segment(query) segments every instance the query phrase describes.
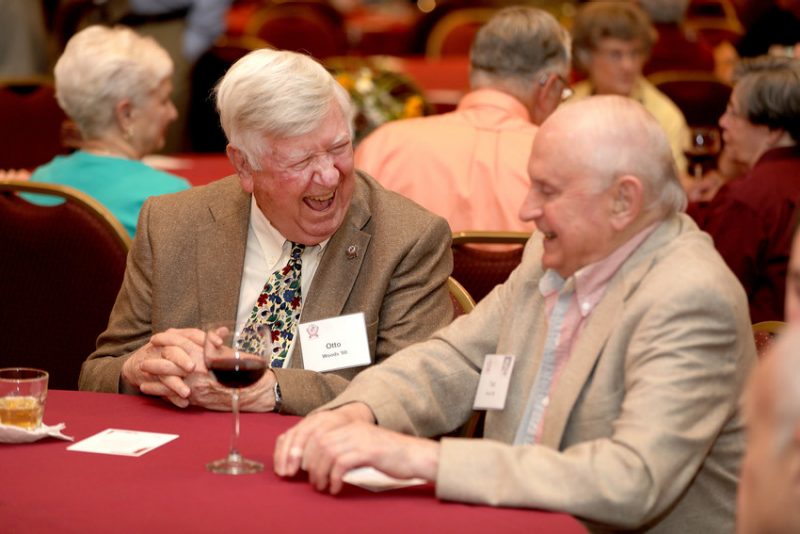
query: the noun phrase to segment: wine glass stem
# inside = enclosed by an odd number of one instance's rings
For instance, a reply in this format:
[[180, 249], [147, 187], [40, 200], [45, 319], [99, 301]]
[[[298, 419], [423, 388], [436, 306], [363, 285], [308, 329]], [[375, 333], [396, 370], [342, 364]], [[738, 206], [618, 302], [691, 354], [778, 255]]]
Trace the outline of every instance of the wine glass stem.
[[229, 461], [241, 461], [241, 456], [238, 450], [238, 443], [240, 430], [239, 417], [239, 389], [235, 388], [232, 393], [233, 430], [231, 438], [229, 457]]

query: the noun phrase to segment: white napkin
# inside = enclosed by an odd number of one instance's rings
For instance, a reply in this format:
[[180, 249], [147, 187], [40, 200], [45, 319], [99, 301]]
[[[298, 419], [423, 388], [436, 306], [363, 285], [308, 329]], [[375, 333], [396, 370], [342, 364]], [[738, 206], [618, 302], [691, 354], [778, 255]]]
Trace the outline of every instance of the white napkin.
[[42, 424], [38, 427], [30, 430], [15, 426], [0, 424], [0, 443], [28, 443], [36, 441], [46, 437], [50, 437], [70, 441], [74, 441], [73, 437], [65, 435], [61, 432], [65, 427], [65, 423], [61, 423], [51, 426]]
[[425, 484], [425, 480], [417, 478], [407, 479], [398, 479], [390, 476], [372, 467], [361, 467], [348, 471], [343, 477], [343, 481], [350, 484], [375, 492], [412, 486]]

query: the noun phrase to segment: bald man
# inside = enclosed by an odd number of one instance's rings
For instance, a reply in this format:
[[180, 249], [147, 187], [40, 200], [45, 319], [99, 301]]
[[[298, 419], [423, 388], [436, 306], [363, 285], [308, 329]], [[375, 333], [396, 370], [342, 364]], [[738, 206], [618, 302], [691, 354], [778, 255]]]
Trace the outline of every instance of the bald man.
[[[728, 533], [733, 530], [737, 476], [744, 443], [738, 400], [755, 355], [745, 294], [704, 233], [682, 212], [685, 201], [665, 134], [654, 118], [636, 101], [618, 96], [597, 96], [559, 109], [543, 124], [533, 144], [529, 167], [531, 188], [519, 215], [540, 229], [528, 243], [521, 266], [470, 313], [441, 330], [429, 340], [396, 353], [380, 365], [359, 375], [338, 398], [279, 437], [275, 453], [275, 471], [289, 477], [303, 467], [318, 490], [340, 491], [345, 471], [368, 464], [396, 477], [419, 477], [435, 483], [439, 498], [484, 504], [557, 510], [583, 518], [592, 527], [670, 532]], [[480, 381], [499, 383], [496, 360], [486, 354], [515, 357], [503, 408], [487, 412], [484, 440], [446, 438], [436, 441], [402, 435], [435, 436], [453, 430], [470, 416]]]
[[784, 332], [761, 361], [750, 385], [746, 406], [748, 444], [742, 471], [742, 478], [739, 491], [739, 519], [736, 530], [740, 534], [790, 534], [800, 532], [800, 326], [794, 323]]

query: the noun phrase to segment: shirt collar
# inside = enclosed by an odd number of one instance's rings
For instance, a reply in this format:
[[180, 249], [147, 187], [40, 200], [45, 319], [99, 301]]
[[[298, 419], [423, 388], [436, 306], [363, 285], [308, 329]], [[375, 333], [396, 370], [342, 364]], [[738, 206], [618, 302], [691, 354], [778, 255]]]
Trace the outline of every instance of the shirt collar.
[[619, 269], [624, 262], [653, 231], [659, 224], [655, 223], [644, 228], [605, 258], [584, 267], [566, 280], [561, 277], [555, 270], [548, 269], [541, 278], [539, 284], [540, 293], [546, 298], [563, 289], [570, 289], [574, 286], [575, 293], [579, 306], [579, 311], [583, 317], [588, 316], [601, 299], [611, 278]]
[[[264, 257], [274, 263], [278, 258], [271, 259], [267, 251], [274, 250], [282, 251], [284, 246], [288, 241], [270, 222], [260, 209], [257, 204], [255, 197], [251, 194], [250, 225], [264, 253]], [[320, 253], [330, 241], [330, 237], [323, 241], [314, 247], [306, 247], [307, 250], [317, 247]]]
[[528, 111], [522, 103], [514, 97], [508, 94], [498, 90], [489, 88], [484, 88], [471, 91], [461, 98], [457, 107], [458, 111], [476, 107], [484, 107], [489, 106], [504, 110], [509, 114], [530, 122], [530, 116]]

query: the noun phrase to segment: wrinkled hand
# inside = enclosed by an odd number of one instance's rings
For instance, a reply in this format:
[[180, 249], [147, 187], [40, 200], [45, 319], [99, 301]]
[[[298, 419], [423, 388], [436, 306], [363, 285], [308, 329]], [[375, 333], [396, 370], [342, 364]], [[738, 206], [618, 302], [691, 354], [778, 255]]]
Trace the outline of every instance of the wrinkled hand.
[[[207, 372], [194, 372], [186, 377], [184, 381], [191, 391], [188, 400], [190, 404], [217, 411], [228, 411], [232, 410], [231, 401], [231, 390], [222, 386]], [[273, 372], [269, 369], [262, 378], [255, 384], [240, 391], [240, 411], [261, 412], [268, 412], [273, 410], [275, 403], [273, 388], [276, 380]]]
[[355, 421], [362, 421], [368, 423], [374, 423], [374, 418], [370, 409], [364, 403], [350, 403], [334, 410], [319, 412], [306, 417], [296, 425], [280, 435], [277, 439], [274, 455], [274, 469], [277, 474], [285, 477], [294, 476], [300, 469], [307, 443], [312, 442], [329, 432]]
[[338, 494], [342, 487], [344, 475], [351, 469], [364, 466], [371, 466], [391, 476], [404, 479], [418, 477], [430, 481], [435, 480], [438, 467], [439, 444], [434, 441], [400, 434], [362, 421], [355, 421], [318, 436], [307, 444], [302, 458], [302, 468], [308, 472], [310, 483], [319, 491], [329, 490], [330, 494]]
[[177, 406], [182, 407], [188, 406], [191, 389], [183, 379], [194, 373], [207, 374], [203, 359], [203, 351], [204, 331], [197, 329], [171, 329], [152, 336], [149, 342], [130, 356], [123, 365], [122, 374], [123, 380], [145, 394], [164, 397]]

